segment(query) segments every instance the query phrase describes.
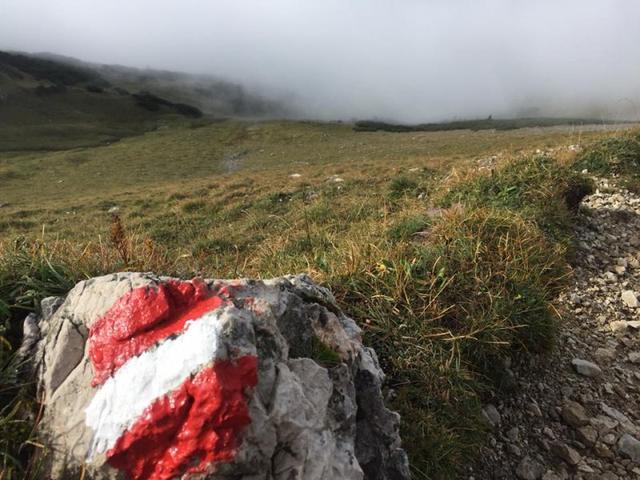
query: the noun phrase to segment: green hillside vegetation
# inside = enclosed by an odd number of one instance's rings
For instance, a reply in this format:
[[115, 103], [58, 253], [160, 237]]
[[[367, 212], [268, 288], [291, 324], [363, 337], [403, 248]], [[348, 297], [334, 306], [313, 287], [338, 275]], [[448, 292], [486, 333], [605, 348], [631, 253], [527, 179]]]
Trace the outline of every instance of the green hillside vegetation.
[[[115, 270], [152, 270], [166, 274], [217, 277], [265, 277], [305, 271], [334, 290], [342, 306], [364, 329], [366, 342], [375, 347], [388, 374], [393, 406], [404, 415], [403, 432], [416, 478], [449, 478], [482, 441], [484, 429], [478, 409], [502, 383], [501, 357], [546, 351], [552, 346], [557, 319], [550, 303], [570, 277], [566, 259], [571, 246], [571, 226], [577, 200], [589, 191], [589, 183], [570, 165], [576, 155], [560, 146], [576, 142], [573, 134], [550, 132], [539, 134], [517, 132], [485, 133], [361, 134], [341, 124], [220, 122], [195, 128], [186, 126], [152, 132], [105, 147], [5, 156], [2, 160], [3, 229], [0, 258], [4, 336], [14, 346], [19, 338], [19, 320], [44, 295], [64, 293], [74, 281]], [[31, 437], [31, 425], [16, 413], [1, 426], [13, 442], [5, 448], [14, 457], [31, 449], [22, 442]], [[3, 401], [18, 413], [30, 403], [28, 390], [15, 387]], [[536, 148], [553, 149], [553, 157], [536, 155]], [[597, 143], [603, 132], [582, 133]], [[4, 458], [17, 471], [26, 464]], [[12, 350], [3, 348], [5, 366]], [[491, 158], [491, 168], [477, 168]]]
[[208, 114], [220, 117], [235, 117], [239, 116], [260, 117], [266, 116], [270, 117], [286, 115], [287, 109], [280, 102], [266, 98], [238, 84], [209, 75], [199, 75], [152, 69], [141, 69], [115, 65], [106, 65], [94, 64], [67, 57], [52, 54], [42, 53], [36, 57], [68, 65], [86, 69], [94, 72], [106, 81], [121, 88], [134, 93], [142, 91], [147, 91], [173, 102], [192, 105]]
[[111, 143], [124, 137], [138, 135], [165, 125], [169, 125], [195, 115], [193, 110], [185, 111], [184, 107], [153, 97], [130, 94], [119, 87], [115, 87], [91, 70], [27, 56], [0, 52], [0, 151], [37, 150], [55, 150]]
[[620, 177], [623, 185], [631, 191], [640, 192], [640, 135], [622, 137], [606, 138], [593, 145], [591, 149], [581, 153], [576, 160], [574, 167], [579, 170], [586, 170], [600, 176], [611, 176]]

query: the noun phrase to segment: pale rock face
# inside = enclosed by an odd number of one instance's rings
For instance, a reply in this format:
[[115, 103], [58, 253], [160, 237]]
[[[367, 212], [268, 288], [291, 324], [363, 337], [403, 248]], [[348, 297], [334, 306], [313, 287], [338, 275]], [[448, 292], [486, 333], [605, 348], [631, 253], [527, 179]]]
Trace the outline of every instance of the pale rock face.
[[[164, 337], [116, 367], [102, 383], [96, 381], [97, 362], [102, 361], [102, 352], [92, 352], [90, 345], [101, 318], [114, 310], [114, 305], [136, 289], [153, 292], [176, 279], [160, 278], [150, 274], [122, 273], [96, 278], [80, 283], [68, 295], [63, 303], [50, 298], [43, 304], [43, 319], [24, 322], [29, 334], [22, 353], [32, 359], [31, 367], [46, 405], [39, 433], [50, 449], [45, 473], [53, 478], [76, 478], [81, 470], [94, 479], [126, 478], [127, 474], [113, 460], [113, 447], [122, 448], [122, 435], [132, 432], [138, 420], [151, 418], [153, 411], [144, 406], [160, 404], [164, 398], [177, 398], [180, 382], [196, 384], [203, 368], [215, 368], [216, 362], [233, 365], [245, 358], [255, 358], [255, 382], [241, 387], [239, 403], [244, 405], [250, 419], [234, 432], [228, 457], [208, 463], [197, 472], [181, 471], [177, 477], [228, 480], [323, 480], [340, 479], [403, 480], [409, 478], [407, 457], [400, 445], [398, 415], [384, 407], [381, 389], [384, 377], [374, 352], [362, 346], [359, 327], [341, 312], [330, 292], [316, 285], [307, 276], [293, 276], [264, 281], [206, 281], [205, 289], [225, 297], [222, 305], [188, 320], [181, 331]], [[225, 374], [218, 374], [217, 382], [225, 388]], [[145, 471], [136, 478], [157, 478]], [[126, 338], [116, 328], [114, 338]]]
[[586, 360], [574, 358], [571, 363], [578, 374], [588, 377], [598, 377], [603, 373], [600, 367], [594, 363]]
[[640, 441], [628, 434], [624, 434], [620, 439], [618, 443], [618, 448], [621, 453], [635, 463], [640, 463]]
[[622, 292], [621, 297], [622, 302], [628, 307], [631, 308], [636, 308], [640, 305], [639, 304], [637, 296], [635, 292], [630, 290], [625, 290], [627, 291]]

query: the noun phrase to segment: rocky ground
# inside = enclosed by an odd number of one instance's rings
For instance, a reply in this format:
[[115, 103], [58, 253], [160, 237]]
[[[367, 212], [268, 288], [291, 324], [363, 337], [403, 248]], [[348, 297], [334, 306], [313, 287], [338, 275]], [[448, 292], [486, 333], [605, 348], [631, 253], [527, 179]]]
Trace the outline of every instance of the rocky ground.
[[573, 287], [560, 298], [557, 307], [563, 319], [555, 352], [545, 358], [533, 358], [525, 365], [506, 364], [506, 387], [513, 392], [497, 399], [484, 410], [487, 421], [493, 429], [480, 464], [470, 468], [465, 476], [470, 480], [491, 479], [555, 480], [560, 479], [608, 480], [640, 478], [640, 292], [640, 197], [620, 188], [605, 180], [599, 180], [598, 191], [583, 201], [577, 230], [578, 246]]

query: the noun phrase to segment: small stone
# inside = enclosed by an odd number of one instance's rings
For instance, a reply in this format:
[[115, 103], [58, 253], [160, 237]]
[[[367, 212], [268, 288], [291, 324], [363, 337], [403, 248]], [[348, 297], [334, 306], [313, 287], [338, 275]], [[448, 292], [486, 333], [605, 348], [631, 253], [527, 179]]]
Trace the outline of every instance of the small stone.
[[542, 417], [542, 412], [539, 407], [537, 403], [533, 402], [531, 402], [527, 404], [526, 408], [529, 414], [536, 417]]
[[611, 433], [608, 433], [602, 437], [602, 441], [606, 444], [608, 445], [612, 445], [615, 444], [616, 440], [616, 438], [615, 434]]
[[525, 456], [518, 465], [516, 469], [516, 474], [519, 479], [524, 480], [537, 480], [541, 478], [544, 472], [544, 469], [542, 465], [528, 456]]
[[631, 308], [636, 308], [640, 305], [639, 304], [637, 296], [635, 292], [631, 290], [627, 290], [622, 292], [621, 297], [622, 302], [628, 307]]
[[628, 434], [623, 434], [618, 443], [618, 451], [624, 456], [630, 459], [635, 463], [640, 463], [640, 441]]
[[594, 447], [595, 454], [602, 458], [608, 459], [613, 458], [613, 454], [609, 448], [608, 447], [608, 446], [601, 442], [597, 442], [595, 446]]
[[521, 457], [522, 453], [520, 448], [517, 446], [513, 444], [509, 444], [507, 447], [507, 449], [509, 452], [510, 453], [516, 457]]
[[575, 466], [580, 462], [581, 458], [580, 454], [575, 450], [567, 445], [568, 444], [558, 442], [553, 444], [552, 449], [553, 453], [560, 458], [566, 462], [570, 465]]
[[630, 322], [622, 321], [624, 320], [620, 320], [618, 321], [614, 321], [609, 324], [609, 328], [614, 332], [622, 332], [626, 331], [628, 327]]
[[597, 348], [594, 354], [595, 358], [599, 361], [604, 362], [611, 360], [615, 358], [615, 350], [611, 348], [607, 348], [599, 347], [601, 348]]
[[560, 390], [561, 392], [564, 397], [571, 397], [573, 394], [574, 390], [571, 386], [567, 385], [565, 385], [560, 388]]
[[628, 357], [627, 357], [630, 362], [635, 364], [640, 363], [640, 352], [636, 351], [628, 354]]
[[513, 391], [517, 387], [518, 383], [515, 375], [513, 371], [509, 368], [505, 368], [502, 377], [500, 381], [500, 387], [505, 391]]
[[618, 410], [609, 406], [605, 403], [601, 403], [601, 407], [604, 413], [608, 416], [616, 420], [624, 426], [627, 425], [632, 425], [632, 423], [628, 417]]
[[602, 435], [603, 435], [616, 428], [619, 424], [619, 422], [608, 416], [600, 415], [591, 419], [590, 422], [598, 431]]
[[572, 401], [566, 401], [562, 408], [561, 415], [565, 423], [575, 428], [576, 428], [589, 424], [589, 418], [583, 406], [576, 402]]
[[506, 434], [507, 438], [513, 442], [517, 442], [519, 435], [519, 431], [518, 427], [514, 427], [509, 430], [508, 430]]
[[574, 358], [571, 362], [577, 372], [581, 375], [588, 377], [597, 377], [601, 375], [602, 371], [599, 366], [592, 362], [578, 358]]
[[562, 480], [562, 478], [554, 472], [550, 470], [546, 472], [545, 473], [541, 480]]
[[594, 446], [597, 440], [598, 434], [595, 428], [591, 426], [587, 425], [577, 429], [577, 435], [580, 441], [586, 445], [590, 447]]
[[489, 427], [493, 428], [497, 428], [501, 422], [501, 418], [500, 414], [494, 405], [488, 403], [483, 409], [482, 414], [485, 421]]
[[596, 471], [588, 465], [584, 463], [580, 463], [577, 468], [578, 470], [579, 471], [585, 473], [593, 473]]

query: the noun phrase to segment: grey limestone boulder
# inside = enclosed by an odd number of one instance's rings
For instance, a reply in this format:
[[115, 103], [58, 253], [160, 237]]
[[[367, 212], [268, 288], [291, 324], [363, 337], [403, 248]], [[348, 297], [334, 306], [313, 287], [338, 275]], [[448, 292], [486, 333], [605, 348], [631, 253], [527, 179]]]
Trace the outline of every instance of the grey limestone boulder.
[[118, 273], [81, 282], [63, 299], [46, 299], [42, 319], [29, 318], [22, 355], [30, 359], [30, 373], [34, 375], [46, 408], [38, 430], [49, 451], [45, 458], [46, 474], [52, 478], [94, 478], [98, 479], [133, 478], [140, 479], [199, 478], [229, 480], [409, 479], [407, 457], [400, 444], [398, 415], [385, 407], [381, 391], [384, 378], [374, 351], [362, 346], [359, 327], [339, 309], [331, 293], [304, 276], [292, 276], [263, 281], [181, 280], [139, 273]]

